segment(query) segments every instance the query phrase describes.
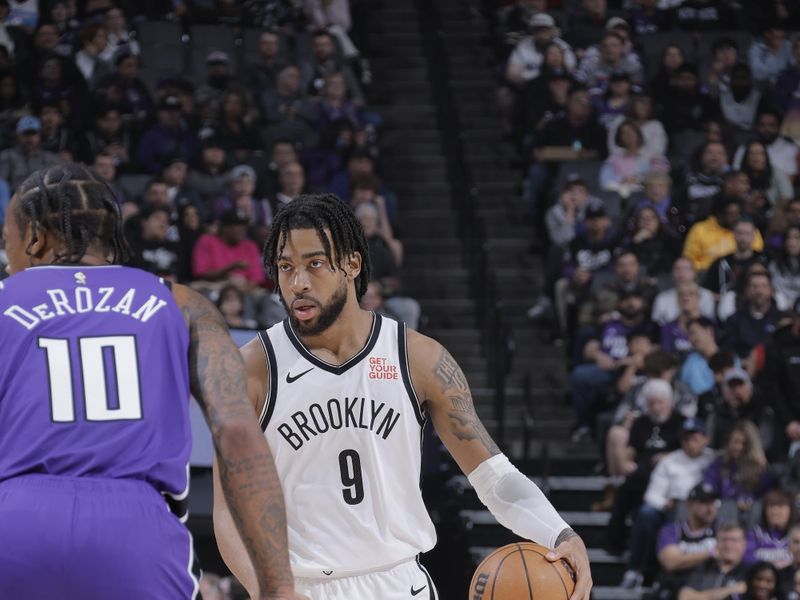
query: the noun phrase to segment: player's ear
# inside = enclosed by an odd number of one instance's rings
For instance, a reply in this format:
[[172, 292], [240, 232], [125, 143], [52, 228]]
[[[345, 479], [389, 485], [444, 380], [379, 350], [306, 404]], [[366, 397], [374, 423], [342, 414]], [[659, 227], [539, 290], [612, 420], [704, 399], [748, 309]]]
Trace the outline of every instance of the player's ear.
[[27, 251], [28, 255], [34, 258], [42, 258], [47, 251], [49, 246], [47, 238], [48, 234], [46, 230], [38, 224], [32, 227], [30, 224], [26, 226], [26, 234], [29, 238], [28, 240]]
[[348, 256], [347, 261], [347, 266], [346, 270], [348, 279], [355, 280], [361, 272], [362, 261], [362, 257], [360, 252], [354, 251]]
[[63, 245], [62, 238], [56, 233], [49, 229], [47, 229], [38, 224], [28, 247], [28, 253], [31, 258], [40, 262], [51, 263]]

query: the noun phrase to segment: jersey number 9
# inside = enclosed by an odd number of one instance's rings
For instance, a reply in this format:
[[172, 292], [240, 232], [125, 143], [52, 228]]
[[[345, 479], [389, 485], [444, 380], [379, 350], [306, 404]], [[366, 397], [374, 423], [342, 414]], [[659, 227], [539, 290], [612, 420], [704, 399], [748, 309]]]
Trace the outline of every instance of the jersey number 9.
[[342, 483], [345, 487], [341, 491], [346, 504], [355, 505], [363, 501], [364, 497], [364, 489], [360, 457], [357, 451], [349, 449], [342, 451], [339, 455], [339, 463]]

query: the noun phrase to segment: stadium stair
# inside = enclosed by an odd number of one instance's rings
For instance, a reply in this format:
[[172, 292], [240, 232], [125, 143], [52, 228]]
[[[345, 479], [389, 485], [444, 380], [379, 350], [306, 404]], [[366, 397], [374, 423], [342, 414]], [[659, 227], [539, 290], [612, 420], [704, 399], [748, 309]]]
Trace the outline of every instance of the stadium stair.
[[428, 77], [428, 61], [424, 52], [417, 11], [413, 3], [397, 3], [385, 1], [377, 4], [370, 10], [370, 59], [375, 82], [370, 104], [385, 119], [381, 139], [381, 173], [388, 187], [397, 194], [399, 207], [397, 236], [403, 241], [405, 252], [403, 275], [404, 294], [416, 298], [421, 304], [423, 316], [421, 330], [445, 345], [462, 366], [480, 404], [491, 406], [491, 390], [487, 389], [485, 359], [481, 354], [475, 318], [475, 301], [471, 293], [462, 243], [458, 235], [456, 215], [451, 203], [451, 190], [447, 175], [447, 166], [442, 147], [442, 134], [437, 121], [437, 110]]
[[[487, 25], [478, 11], [478, 0], [434, 0], [432, 10], [438, 10], [443, 41], [449, 61], [450, 83], [462, 127], [465, 159], [474, 177], [479, 211], [487, 233], [486, 253], [497, 278], [500, 309], [514, 339], [514, 361], [506, 382], [505, 450], [522, 470], [539, 483], [568, 522], [581, 534], [589, 549], [595, 584], [594, 599], [639, 599], [642, 593], [618, 588], [625, 568], [621, 558], [604, 551], [609, 512], [591, 512], [592, 503], [600, 500], [608, 479], [594, 474], [601, 457], [595, 445], [573, 444], [568, 437], [575, 413], [565, 400], [567, 389], [567, 363], [565, 349], [554, 345], [548, 326], [528, 320], [525, 313], [541, 292], [543, 277], [541, 259], [530, 252], [535, 241], [534, 229], [526, 220], [520, 194], [520, 170], [511, 167], [515, 151], [503, 133], [501, 120], [494, 107], [497, 82], [493, 73], [493, 56], [487, 41]], [[492, 516], [483, 509], [465, 477], [455, 484], [462, 497], [461, 515], [468, 524], [470, 552], [476, 562], [497, 546], [514, 540], [515, 536], [498, 525]]]

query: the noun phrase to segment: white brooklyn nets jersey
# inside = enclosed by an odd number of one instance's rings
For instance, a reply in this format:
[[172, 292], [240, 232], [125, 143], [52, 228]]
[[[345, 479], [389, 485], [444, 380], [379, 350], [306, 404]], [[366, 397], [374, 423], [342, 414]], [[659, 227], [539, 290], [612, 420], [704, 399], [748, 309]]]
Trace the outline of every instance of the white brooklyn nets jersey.
[[424, 418], [410, 378], [405, 325], [375, 313], [371, 332], [363, 349], [342, 365], [332, 365], [318, 358], [302, 345], [288, 319], [259, 334], [267, 360], [270, 386], [261, 418], [262, 428], [272, 451], [285, 495], [291, 564], [295, 576], [327, 578], [383, 569], [415, 557], [435, 546], [436, 535], [420, 493], [421, 437]]

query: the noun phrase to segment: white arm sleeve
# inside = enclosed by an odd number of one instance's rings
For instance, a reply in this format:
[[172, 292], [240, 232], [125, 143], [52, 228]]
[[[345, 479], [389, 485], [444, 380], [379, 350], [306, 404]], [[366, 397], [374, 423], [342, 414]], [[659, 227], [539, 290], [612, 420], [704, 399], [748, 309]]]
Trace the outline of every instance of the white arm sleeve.
[[553, 548], [558, 537], [569, 526], [561, 517], [536, 484], [516, 469], [504, 454], [498, 454], [486, 460], [468, 475], [468, 479], [476, 491], [479, 498], [500, 524], [517, 534], [549, 548]]

